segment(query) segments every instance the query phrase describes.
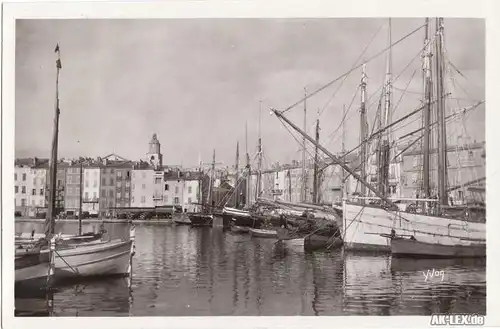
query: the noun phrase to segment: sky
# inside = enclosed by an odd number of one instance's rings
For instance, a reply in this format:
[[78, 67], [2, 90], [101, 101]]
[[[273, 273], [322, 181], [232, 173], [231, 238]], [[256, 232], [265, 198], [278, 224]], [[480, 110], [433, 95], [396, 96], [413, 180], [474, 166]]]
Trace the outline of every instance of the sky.
[[[60, 113], [59, 157], [102, 156], [114, 153], [131, 160], [144, 159], [153, 133], [158, 133], [165, 165], [195, 166], [199, 160], [210, 163], [214, 148], [217, 161], [229, 166], [235, 163], [236, 143], [240, 142], [240, 162], [247, 147], [252, 158], [255, 153], [260, 129], [263, 143], [265, 166], [275, 162], [285, 163], [301, 159], [299, 139], [274, 116], [270, 115], [270, 108], [283, 109], [301, 100], [305, 91], [310, 94], [365, 61], [368, 80], [367, 93], [374, 96], [368, 101], [368, 119], [371, 127], [386, 69], [386, 53], [371, 59], [389, 45], [389, 30], [393, 43], [423, 25], [425, 19], [390, 19], [377, 18], [251, 19], [105, 19], [17, 20], [16, 25], [16, 65], [15, 143], [16, 157], [49, 157], [53, 125], [56, 69], [54, 47], [60, 43], [62, 66], [59, 85]], [[483, 19], [450, 19], [444, 20], [446, 57], [461, 74], [452, 69], [446, 81], [448, 111], [485, 99], [485, 28]], [[359, 139], [359, 84], [362, 71], [358, 68], [307, 100], [307, 132], [313, 136], [315, 123], [320, 111], [320, 142], [332, 152], [340, 151], [342, 136], [340, 127], [344, 105], [347, 112], [345, 126], [345, 149], [356, 147]], [[422, 65], [419, 53], [424, 43], [424, 29], [420, 29], [392, 48], [392, 70], [394, 78], [394, 120], [420, 106], [422, 87]], [[483, 104], [447, 132], [449, 140], [468, 137], [470, 141], [485, 141], [485, 112]], [[285, 113], [296, 124], [303, 126], [304, 104], [300, 104]], [[414, 123], [397, 131], [396, 135], [418, 127]]]

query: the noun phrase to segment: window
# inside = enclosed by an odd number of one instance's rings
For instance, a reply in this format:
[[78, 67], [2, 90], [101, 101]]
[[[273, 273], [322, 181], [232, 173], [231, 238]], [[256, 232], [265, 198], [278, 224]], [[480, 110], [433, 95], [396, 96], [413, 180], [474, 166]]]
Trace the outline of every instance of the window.
[[88, 180], [85, 180], [85, 187], [89, 187], [89, 184]]
[[122, 171], [117, 171], [117, 177], [121, 178], [122, 176]]
[[169, 184], [165, 184], [165, 191], [169, 191]]
[[106, 191], [104, 188], [101, 192], [102, 197], [106, 197]]
[[102, 178], [102, 180], [101, 185], [105, 186], [106, 184], [106, 178]]
[[62, 180], [58, 180], [57, 185], [60, 186], [62, 185]]
[[43, 196], [44, 194], [44, 189], [42, 189], [44, 188], [40, 189], [40, 195]]
[[22, 186], [22, 191], [21, 192], [22, 194], [26, 194], [26, 186]]
[[130, 171], [127, 171], [126, 174], [126, 178], [129, 179], [130, 179]]
[[89, 196], [88, 192], [85, 192], [85, 200], [88, 200]]
[[114, 195], [114, 191], [112, 190], [110, 190], [108, 194], [109, 197], [113, 197]]
[[469, 160], [473, 160], [473, 154], [474, 156], [473, 151], [469, 151], [468, 154], [468, 156]]
[[130, 183], [128, 180], [125, 184], [125, 185], [127, 188], [130, 187]]
[[15, 185], [17, 186], [14, 186], [14, 193], [19, 193], [19, 186]]
[[26, 199], [22, 198], [24, 199], [21, 199], [21, 206], [26, 206]]
[[155, 184], [161, 184], [161, 177], [155, 177]]
[[135, 202], [134, 197], [135, 196], [132, 196], [131, 201], [133, 204]]
[[117, 192], [116, 196], [119, 200], [121, 197], [121, 192]]
[[22, 180], [25, 181], [26, 181], [26, 173], [23, 173], [22, 176]]
[[188, 199], [188, 204], [191, 204], [192, 202], [192, 200], [190, 196]]
[[94, 180], [93, 183], [93, 187], [97, 187], [97, 180]]
[[179, 187], [177, 186], [175, 186], [175, 193], [178, 194], [179, 192]]
[[97, 199], [97, 192], [94, 191], [93, 194], [93, 198], [94, 200]]
[[145, 196], [141, 196], [141, 203], [145, 203], [146, 199], [145, 201]]
[[41, 201], [40, 199], [39, 206], [43, 207], [44, 205], [44, 200], [42, 199]]
[[177, 197], [174, 198], [174, 203], [177, 204], [179, 204], [179, 198]]
[[122, 182], [121, 181], [117, 181], [117, 187], [120, 188], [121, 188], [122, 184]]
[[17, 181], [17, 173], [15, 173], [14, 176], [15, 181]]
[[142, 189], [145, 189], [146, 187], [146, 185], [144, 184], [142, 184]]
[[114, 182], [113, 178], [110, 178], [110, 185], [114, 185]]
[[192, 192], [192, 188], [190, 185], [188, 188], [188, 194], [191, 194]]

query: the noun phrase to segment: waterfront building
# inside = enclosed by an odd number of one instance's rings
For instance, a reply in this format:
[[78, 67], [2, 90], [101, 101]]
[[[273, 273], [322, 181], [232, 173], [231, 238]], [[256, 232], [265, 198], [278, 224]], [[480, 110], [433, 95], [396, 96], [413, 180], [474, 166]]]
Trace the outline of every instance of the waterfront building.
[[20, 212], [22, 216], [36, 216], [40, 213], [44, 212], [47, 204], [46, 201], [46, 183], [48, 167], [48, 159], [40, 159], [36, 158], [18, 159], [15, 161], [14, 180], [15, 211]]
[[100, 184], [99, 211], [102, 216], [111, 216], [115, 214], [117, 208], [125, 208], [130, 207], [130, 195], [131, 191], [130, 186], [130, 176], [134, 164], [133, 162], [115, 154], [111, 154], [98, 160], [100, 164]]
[[[447, 151], [448, 179], [448, 184], [450, 188], [457, 187], [465, 183], [476, 181], [472, 184], [456, 189], [450, 192], [451, 200], [454, 204], [461, 204], [465, 202], [483, 198], [486, 181], [481, 179], [485, 177], [485, 142], [481, 143], [473, 143], [461, 146], [448, 146]], [[422, 151], [419, 149], [413, 149], [402, 154], [402, 183], [403, 193], [405, 197], [414, 197], [422, 195], [423, 169]], [[437, 150], [433, 148], [430, 152], [431, 163], [430, 178], [430, 186], [433, 196], [437, 195]]]
[[154, 187], [154, 176], [155, 172], [148, 164], [143, 164], [141, 168], [133, 169], [131, 171], [131, 190], [130, 207], [137, 208], [154, 207], [153, 197], [155, 192]]
[[100, 184], [100, 168], [98, 164], [90, 164], [89, 167], [84, 167], [83, 189], [82, 212], [87, 212], [90, 214], [95, 215], [99, 214], [99, 206]]
[[66, 215], [72, 216], [74, 215], [78, 215], [79, 211], [80, 199], [81, 195], [80, 188], [80, 184], [81, 175], [83, 175], [83, 164], [81, 165], [74, 160], [68, 160], [68, 166], [66, 172], [65, 190], [64, 197], [65, 211]]

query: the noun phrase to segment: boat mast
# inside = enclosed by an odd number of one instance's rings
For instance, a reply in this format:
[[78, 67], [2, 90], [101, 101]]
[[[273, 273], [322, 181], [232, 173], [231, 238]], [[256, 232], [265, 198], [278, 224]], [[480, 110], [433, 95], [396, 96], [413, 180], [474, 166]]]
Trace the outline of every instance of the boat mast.
[[236, 154], [236, 158], [235, 169], [236, 173], [235, 182], [235, 195], [236, 193], [235, 202], [235, 207], [238, 208], [239, 204], [239, 187], [238, 189], [239, 183], [239, 141], [237, 141]]
[[443, 18], [436, 18], [437, 39], [436, 48], [436, 58], [435, 62], [437, 79], [436, 89], [437, 99], [437, 109], [436, 113], [438, 125], [437, 140], [438, 144], [438, 190], [439, 200], [441, 205], [448, 205], [448, 199], [446, 191], [447, 179], [447, 165], [446, 142], [445, 106], [443, 82], [443, 55], [442, 51], [443, 35]]
[[260, 197], [262, 193], [261, 189], [262, 183], [262, 156], [263, 156], [262, 152], [262, 148], [261, 127], [261, 107], [262, 101], [259, 101], [259, 128], [258, 149], [258, 171], [256, 195], [256, 200]]
[[[315, 204], [319, 202], [318, 193], [318, 148], [316, 144], [315, 148], [314, 167], [313, 188], [313, 203]], [[319, 143], [319, 132], [320, 128], [319, 123], [319, 109], [318, 111], [318, 115], [316, 125], [316, 143], [320, 144]]]
[[283, 115], [282, 113], [275, 109], [270, 109], [274, 114], [283, 120], [291, 127], [299, 133], [315, 146], [317, 145], [320, 150], [326, 154], [331, 159], [333, 163], [339, 165], [362, 184], [364, 185], [378, 197], [394, 208], [398, 209], [397, 205], [383, 195], [369, 184], [353, 170], [347, 166], [345, 162], [334, 155], [308, 135], [296, 125]]
[[245, 203], [248, 208], [250, 206], [251, 186], [251, 172], [250, 159], [248, 151], [248, 136], [247, 121], [245, 124], [245, 143], [246, 163], [247, 173], [246, 178]]
[[425, 50], [423, 70], [424, 70], [424, 107], [425, 105], [423, 116], [423, 143], [422, 147], [423, 155], [423, 198], [426, 199], [430, 198], [430, 150], [429, 152], [430, 145], [431, 107], [432, 87], [431, 64], [431, 47], [429, 37], [429, 18], [424, 19], [426, 23], [425, 34]]
[[[363, 180], [366, 180], [367, 154], [367, 147], [366, 143], [367, 135], [366, 103], [366, 89], [367, 81], [366, 68], [366, 64], [363, 64], [362, 68], [361, 89], [361, 95], [360, 118], [360, 144], [362, 145], [360, 148], [359, 154], [361, 169], [361, 176]], [[361, 189], [361, 195], [366, 198], [366, 186], [362, 184]], [[361, 200], [363, 204], [365, 200]]]
[[[306, 175], [306, 140], [307, 139], [303, 138], [302, 153], [302, 185], [301, 202], [306, 202], [307, 200]], [[306, 133], [307, 131], [307, 125], [306, 127], [307, 122], [306, 118], [307, 112], [307, 101], [306, 103], [307, 95], [307, 91], [305, 87], [304, 88], [304, 107], [303, 128]]]
[[213, 151], [213, 157], [211, 174], [210, 178], [209, 193], [209, 205], [210, 213], [214, 212], [213, 211], [212, 207], [213, 201], [213, 191], [215, 168], [215, 148]]
[[[389, 191], [389, 182], [390, 160], [390, 147], [391, 133], [392, 129], [387, 129], [383, 136], [379, 159], [380, 159], [379, 168], [379, 185], [381, 190], [384, 195], [388, 195]], [[390, 126], [392, 119], [392, 67], [392, 47], [388, 49], [387, 60], [385, 85], [383, 125], [386, 127]], [[391, 20], [389, 17], [389, 26], [388, 41], [389, 45], [392, 45], [392, 29]]]
[[[345, 103], [343, 106], [343, 112], [342, 131], [342, 147], [341, 152], [343, 158], [345, 154], [345, 122], [346, 112]], [[345, 171], [346, 170], [342, 169], [341, 182], [342, 195], [342, 199], [344, 199], [346, 196], [345, 179]]]
[[82, 207], [83, 187], [83, 162], [81, 158], [80, 160], [80, 169], [79, 167], [80, 172], [80, 176], [79, 187], [80, 191], [79, 196], [79, 217], [78, 215], [79, 224], [78, 229], [79, 235], [82, 235]]
[[54, 114], [53, 137], [52, 142], [50, 166], [50, 186], [49, 201], [47, 216], [45, 222], [45, 235], [47, 239], [51, 238], [53, 236], [55, 229], [55, 214], [56, 210], [55, 207], [56, 193], [57, 171], [58, 145], [58, 140], [59, 118], [60, 113], [59, 102], [59, 75], [62, 68], [60, 57], [60, 53], [59, 44], [57, 44], [55, 50], [57, 54], [56, 67], [56, 84]]

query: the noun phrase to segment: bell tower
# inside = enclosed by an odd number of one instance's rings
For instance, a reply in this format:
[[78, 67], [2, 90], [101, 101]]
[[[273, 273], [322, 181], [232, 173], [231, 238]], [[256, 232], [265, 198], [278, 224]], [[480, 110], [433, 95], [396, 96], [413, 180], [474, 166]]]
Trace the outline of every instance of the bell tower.
[[150, 142], [149, 143], [149, 150], [147, 154], [147, 158], [149, 163], [156, 168], [158, 168], [162, 166], [162, 155], [160, 149], [160, 143], [158, 139], [157, 140], [157, 135], [158, 134], [154, 133]]

